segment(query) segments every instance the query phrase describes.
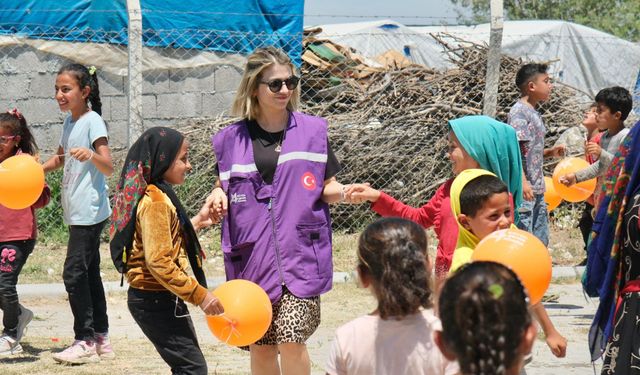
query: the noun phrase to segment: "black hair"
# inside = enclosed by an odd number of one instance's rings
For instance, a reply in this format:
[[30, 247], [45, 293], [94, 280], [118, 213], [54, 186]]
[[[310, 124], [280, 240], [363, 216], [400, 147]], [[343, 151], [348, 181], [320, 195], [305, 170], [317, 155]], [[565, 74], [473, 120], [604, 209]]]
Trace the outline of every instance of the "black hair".
[[629, 91], [623, 87], [615, 86], [600, 90], [595, 97], [595, 102], [604, 105], [610, 109], [611, 113], [621, 112], [621, 120], [625, 121], [632, 108], [632, 97]]
[[474, 217], [477, 213], [494, 194], [507, 193], [508, 189], [505, 183], [497, 177], [493, 175], [481, 175], [469, 181], [462, 189], [459, 196], [460, 208], [461, 213], [471, 217]]
[[16, 110], [0, 113], [0, 127], [7, 129], [15, 136], [20, 136], [20, 141], [17, 145], [23, 152], [34, 155], [38, 154], [38, 148], [34, 138], [29, 128], [28, 128], [26, 120], [23, 115]]
[[102, 105], [100, 97], [97, 73], [94, 67], [91, 67], [91, 71], [82, 64], [73, 63], [64, 66], [58, 71], [58, 75], [64, 73], [68, 73], [76, 79], [81, 89], [88, 86], [91, 89], [87, 99], [91, 105], [91, 109], [100, 115], [102, 115], [102, 110], [101, 112]]
[[523, 94], [526, 93], [526, 85], [533, 80], [539, 74], [546, 74], [548, 69], [548, 64], [530, 63], [522, 66], [518, 71], [516, 75], [515, 82], [516, 85]]
[[427, 237], [423, 228], [411, 221], [399, 218], [383, 218], [369, 225], [360, 236], [358, 246], [358, 268], [361, 274], [370, 277], [378, 303], [378, 311], [382, 319], [393, 317], [398, 319], [417, 312], [421, 307], [428, 308], [432, 307], [430, 284], [430, 273], [427, 269], [428, 258], [427, 251]]
[[442, 324], [442, 336], [445, 346], [455, 354], [463, 374], [504, 375], [518, 360], [518, 350], [525, 333], [532, 322], [528, 309], [528, 300], [524, 289], [515, 273], [503, 265], [492, 262], [474, 262], [464, 266], [454, 273], [445, 283], [439, 298], [439, 314]]

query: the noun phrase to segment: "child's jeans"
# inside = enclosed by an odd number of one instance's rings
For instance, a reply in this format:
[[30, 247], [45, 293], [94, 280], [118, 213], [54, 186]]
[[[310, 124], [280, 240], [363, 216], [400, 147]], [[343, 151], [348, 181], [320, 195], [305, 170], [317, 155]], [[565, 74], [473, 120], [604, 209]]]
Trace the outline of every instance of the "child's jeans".
[[199, 346], [194, 327], [186, 305], [183, 301], [168, 291], [146, 291], [129, 287], [128, 292], [128, 308], [137, 324], [153, 344], [162, 358], [171, 368], [173, 374], [207, 375], [207, 364]]
[[33, 249], [35, 244], [35, 239], [27, 240], [3, 242], [0, 243], [0, 307], [3, 311], [3, 323], [4, 329], [3, 333], [14, 338], [17, 338], [17, 329], [20, 311], [18, 295], [16, 289], [19, 275], [22, 269]]
[[530, 201], [523, 200], [518, 210], [519, 214], [519, 219], [518, 228], [533, 234], [548, 248], [549, 238], [548, 215], [546, 202], [544, 200], [544, 194], [534, 194], [534, 199]]
[[100, 235], [107, 220], [97, 224], [85, 226], [77, 225], [69, 225], [69, 237], [67, 253], [64, 265], [63, 278], [69, 301], [74, 318], [74, 332], [76, 340], [94, 341], [95, 332], [104, 333], [108, 332], [108, 324], [106, 300], [100, 272], [100, 255], [99, 251]]

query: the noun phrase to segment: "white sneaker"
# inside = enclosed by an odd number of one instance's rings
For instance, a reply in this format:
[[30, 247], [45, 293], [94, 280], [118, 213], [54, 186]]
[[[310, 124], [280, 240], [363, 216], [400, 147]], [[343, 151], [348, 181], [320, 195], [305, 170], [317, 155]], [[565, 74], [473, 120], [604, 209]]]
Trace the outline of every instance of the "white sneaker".
[[23, 349], [17, 340], [8, 335], [2, 335], [0, 338], [0, 357], [9, 356], [16, 354], [22, 353]]
[[61, 352], [53, 354], [53, 359], [58, 362], [64, 364], [81, 364], [99, 362], [100, 358], [97, 353], [95, 342], [89, 342], [82, 340], [77, 340], [69, 347]]
[[101, 359], [114, 359], [116, 356], [111, 344], [108, 333], [95, 333], [96, 345], [96, 351], [98, 355], [99, 355]]
[[17, 332], [17, 341], [21, 341], [25, 331], [26, 327], [31, 321], [34, 315], [32, 311], [28, 309], [21, 305], [20, 305], [20, 314], [18, 319]]

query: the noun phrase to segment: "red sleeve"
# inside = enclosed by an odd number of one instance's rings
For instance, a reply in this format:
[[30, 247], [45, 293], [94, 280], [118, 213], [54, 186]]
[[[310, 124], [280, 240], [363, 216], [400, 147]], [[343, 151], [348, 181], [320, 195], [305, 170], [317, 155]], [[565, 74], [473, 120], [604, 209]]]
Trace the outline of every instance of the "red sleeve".
[[419, 208], [412, 207], [397, 200], [385, 193], [381, 192], [379, 199], [370, 206], [372, 210], [384, 217], [401, 217], [415, 222], [426, 228], [431, 228], [439, 218], [442, 201], [446, 197], [447, 182], [438, 188], [434, 195], [426, 204]]
[[49, 203], [51, 195], [50, 189], [46, 183], [41, 194], [37, 201], [31, 206], [35, 209], [38, 209], [43, 207], [47, 205]]

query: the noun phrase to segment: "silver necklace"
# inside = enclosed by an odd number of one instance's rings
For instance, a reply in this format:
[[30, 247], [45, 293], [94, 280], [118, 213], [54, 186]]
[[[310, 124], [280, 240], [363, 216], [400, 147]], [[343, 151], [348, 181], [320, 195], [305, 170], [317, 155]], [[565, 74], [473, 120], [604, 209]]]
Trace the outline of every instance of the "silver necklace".
[[280, 153], [282, 148], [281, 145], [283, 141], [284, 136], [286, 129], [283, 129], [281, 136], [279, 141], [277, 141], [273, 138], [272, 133], [265, 131], [268, 135], [271, 141], [276, 144], [276, 146], [274, 150], [276, 153]]

